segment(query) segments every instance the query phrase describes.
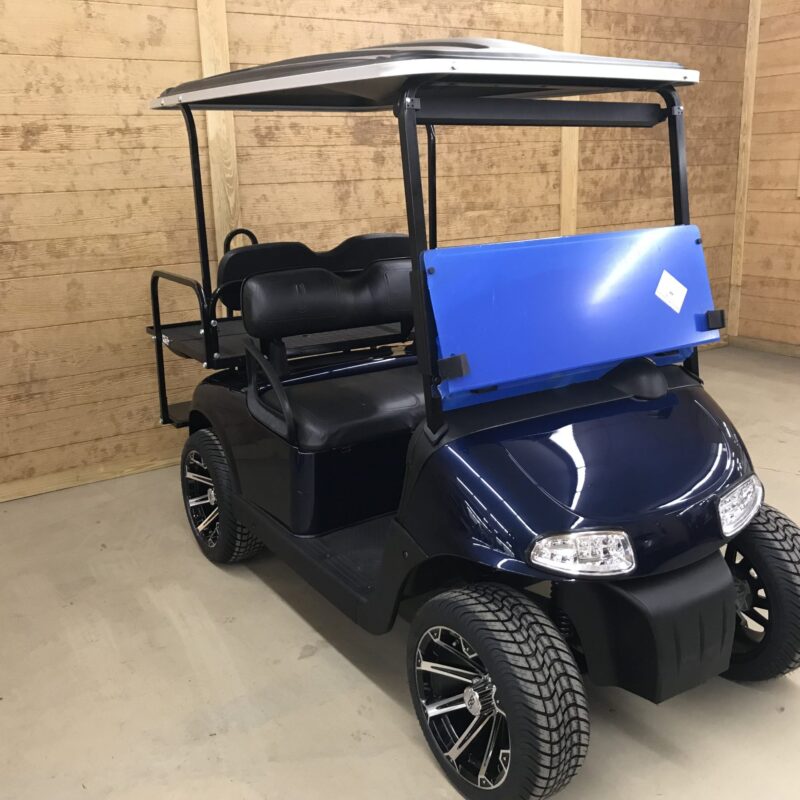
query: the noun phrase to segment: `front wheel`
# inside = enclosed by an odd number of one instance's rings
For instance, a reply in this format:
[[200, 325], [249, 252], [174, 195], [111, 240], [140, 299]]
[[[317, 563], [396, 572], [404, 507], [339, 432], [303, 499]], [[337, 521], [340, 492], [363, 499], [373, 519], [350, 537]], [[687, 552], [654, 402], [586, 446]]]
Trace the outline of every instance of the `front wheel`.
[[760, 681], [784, 675], [800, 666], [800, 531], [794, 523], [775, 509], [765, 504], [745, 530], [726, 546], [725, 558], [733, 574], [737, 590], [737, 624], [730, 667], [723, 677], [738, 681]]
[[527, 594], [496, 584], [477, 584], [436, 595], [421, 608], [411, 626], [408, 649], [408, 675], [414, 707], [427, 742], [452, 783], [466, 798], [500, 800], [543, 800], [565, 786], [582, 766], [590, 740], [588, 712], [582, 679], [569, 648], [545, 612]]

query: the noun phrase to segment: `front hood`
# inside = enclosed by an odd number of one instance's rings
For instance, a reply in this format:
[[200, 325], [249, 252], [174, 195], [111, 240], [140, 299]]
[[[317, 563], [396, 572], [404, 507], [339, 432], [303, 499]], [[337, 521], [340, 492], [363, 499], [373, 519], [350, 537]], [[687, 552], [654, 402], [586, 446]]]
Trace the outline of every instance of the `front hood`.
[[613, 523], [644, 514], [677, 511], [714, 492], [729, 481], [736, 467], [730, 432], [723, 418], [715, 417], [701, 400], [704, 396], [698, 391], [692, 391], [685, 398], [673, 393], [660, 400], [646, 403], [631, 401], [625, 412], [575, 421], [549, 430], [509, 437], [500, 443], [505, 455], [530, 483], [564, 509], [576, 516], [602, 524]]
[[490, 548], [525, 563], [532, 542], [542, 534], [613, 526], [629, 533], [637, 553], [638, 575], [675, 568], [712, 552], [724, 543], [717, 512], [718, 494], [753, 472], [746, 451], [730, 421], [700, 386], [675, 389], [658, 400], [619, 400], [504, 425], [464, 435], [445, 444], [431, 461], [432, 496], [428, 498], [428, 509], [437, 505], [445, 495], [453, 518], [470, 531], [476, 546]]

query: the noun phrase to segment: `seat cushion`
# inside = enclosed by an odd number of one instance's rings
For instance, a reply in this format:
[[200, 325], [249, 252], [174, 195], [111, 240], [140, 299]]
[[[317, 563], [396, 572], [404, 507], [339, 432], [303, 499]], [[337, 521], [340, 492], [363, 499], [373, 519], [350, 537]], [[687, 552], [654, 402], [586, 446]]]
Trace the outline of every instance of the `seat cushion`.
[[[409, 366], [284, 386], [295, 419], [298, 444], [301, 450], [316, 451], [352, 445], [407, 431], [411, 432], [424, 417], [424, 404], [421, 376], [417, 366]], [[268, 390], [261, 399], [278, 412], [279, 406], [273, 392]]]

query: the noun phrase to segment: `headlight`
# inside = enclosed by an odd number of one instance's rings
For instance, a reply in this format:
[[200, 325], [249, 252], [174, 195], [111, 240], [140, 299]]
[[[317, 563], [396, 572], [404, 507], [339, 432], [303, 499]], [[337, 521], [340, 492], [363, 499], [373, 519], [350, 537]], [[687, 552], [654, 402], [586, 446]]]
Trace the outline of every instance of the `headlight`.
[[727, 537], [731, 537], [743, 529], [755, 515], [759, 509], [763, 499], [763, 486], [757, 476], [753, 475], [740, 483], [730, 491], [720, 497], [718, 505], [718, 509], [723, 535]]
[[535, 564], [556, 572], [572, 575], [621, 575], [631, 572], [635, 567], [635, 557], [628, 535], [621, 531], [585, 531], [550, 535], [539, 539], [531, 550], [531, 561]]

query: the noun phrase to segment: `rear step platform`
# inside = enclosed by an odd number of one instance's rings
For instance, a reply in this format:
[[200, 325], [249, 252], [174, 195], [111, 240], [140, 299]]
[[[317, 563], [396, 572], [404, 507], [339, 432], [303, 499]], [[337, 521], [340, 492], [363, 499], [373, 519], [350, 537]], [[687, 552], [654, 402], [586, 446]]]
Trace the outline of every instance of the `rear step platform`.
[[[356, 346], [363, 346], [365, 341], [371, 344], [395, 343], [402, 338], [400, 324], [386, 324], [341, 331], [287, 337], [284, 341], [287, 348], [287, 357], [313, 355], [328, 351], [331, 344], [341, 345], [351, 342]], [[201, 321], [194, 321], [161, 325], [162, 343], [175, 354], [203, 363], [207, 362], [205, 339]], [[244, 362], [246, 332], [241, 317], [217, 319], [218, 355], [215, 360], [214, 368], [222, 368]], [[154, 336], [154, 328], [151, 324], [146, 329], [149, 335]]]
[[308, 537], [296, 536], [270, 515], [236, 495], [234, 502], [237, 518], [264, 541], [265, 545], [284, 560], [349, 617], [374, 633], [386, 632], [393, 622], [396, 609], [395, 603], [409, 570], [426, 557], [392, 513], [318, 536]]
[[184, 401], [182, 402], [172, 403], [168, 405], [169, 418], [161, 420], [162, 424], [171, 424], [177, 428], [187, 427], [189, 423], [189, 416], [191, 405], [191, 401]]

